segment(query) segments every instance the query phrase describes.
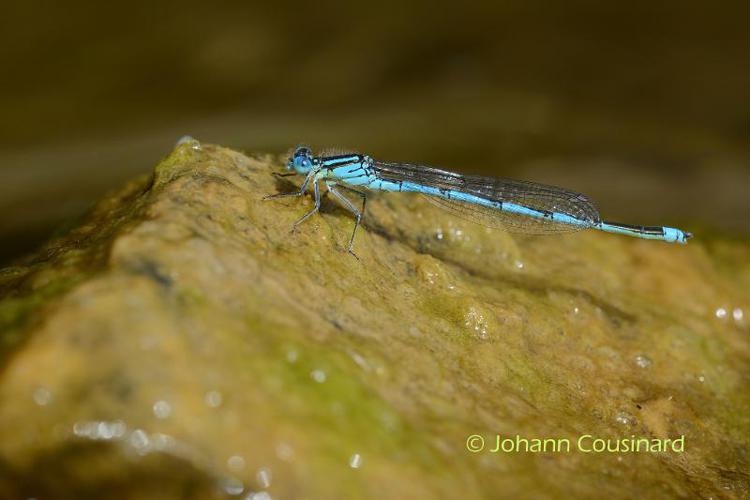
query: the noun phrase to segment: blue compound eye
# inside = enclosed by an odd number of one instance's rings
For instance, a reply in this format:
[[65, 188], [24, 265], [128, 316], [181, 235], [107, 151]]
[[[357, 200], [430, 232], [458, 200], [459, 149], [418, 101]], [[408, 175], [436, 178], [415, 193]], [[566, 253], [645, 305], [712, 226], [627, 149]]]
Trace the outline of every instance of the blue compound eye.
[[299, 146], [295, 149], [293, 157], [294, 156], [296, 158], [301, 157], [306, 158], [310, 156], [311, 155], [311, 151], [309, 147], [305, 146]]

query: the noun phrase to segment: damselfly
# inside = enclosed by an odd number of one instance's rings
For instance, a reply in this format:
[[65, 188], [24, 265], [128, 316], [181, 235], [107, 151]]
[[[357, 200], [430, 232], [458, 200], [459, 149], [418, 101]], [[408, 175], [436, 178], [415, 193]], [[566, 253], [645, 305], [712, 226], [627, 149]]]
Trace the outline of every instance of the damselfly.
[[[586, 196], [562, 188], [529, 182], [498, 178], [454, 173], [423, 165], [381, 161], [359, 153], [338, 154], [314, 156], [307, 146], [298, 146], [287, 162], [288, 175], [300, 174], [306, 176], [298, 192], [270, 195], [266, 199], [303, 195], [311, 182], [314, 190], [314, 208], [294, 223], [295, 228], [319, 210], [321, 196], [319, 182], [323, 182], [328, 190], [357, 219], [347, 249], [352, 253], [354, 238], [365, 210], [367, 195], [362, 189], [396, 192], [411, 192], [426, 195], [428, 200], [458, 216], [486, 226], [502, 228], [511, 232], [530, 234], [549, 234], [591, 229], [668, 242], [686, 243], [693, 234], [672, 227], [632, 225], [601, 220], [597, 209]], [[362, 199], [362, 206], [358, 209], [340, 190], [352, 192]]]

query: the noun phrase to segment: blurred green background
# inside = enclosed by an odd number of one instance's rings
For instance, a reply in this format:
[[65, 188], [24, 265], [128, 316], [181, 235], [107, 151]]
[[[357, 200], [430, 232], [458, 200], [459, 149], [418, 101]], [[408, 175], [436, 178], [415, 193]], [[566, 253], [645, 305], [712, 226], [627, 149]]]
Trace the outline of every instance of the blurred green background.
[[148, 171], [182, 135], [250, 151], [282, 152], [299, 142], [359, 149], [385, 159], [426, 162], [456, 170], [510, 176], [565, 186], [591, 195], [607, 218], [633, 223], [680, 225], [688, 229], [711, 228], [743, 236], [749, 235], [750, 139], [750, 39], [748, 2], [563, 2], [513, 1], [441, 4], [430, 2], [188, 2], [29, 2], [3, 6], [0, 31], [0, 265], [35, 247], [60, 225], [85, 211], [94, 200], [129, 177]]

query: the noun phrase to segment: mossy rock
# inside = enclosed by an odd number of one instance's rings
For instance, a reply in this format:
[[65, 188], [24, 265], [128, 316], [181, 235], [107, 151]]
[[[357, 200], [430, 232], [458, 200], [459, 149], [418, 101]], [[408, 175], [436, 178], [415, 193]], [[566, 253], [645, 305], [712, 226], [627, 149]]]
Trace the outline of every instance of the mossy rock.
[[[326, 198], [321, 212], [290, 235], [291, 224], [312, 206], [309, 197], [262, 202], [263, 195], [296, 189], [298, 183], [271, 175], [283, 161], [273, 156], [249, 156], [223, 148], [187, 140], [145, 177], [100, 202], [80, 225], [0, 275], [0, 497], [214, 498], [265, 493], [277, 498], [689, 497], [740, 498], [750, 496], [750, 337], [745, 312], [750, 310], [750, 244], [698, 236], [686, 247], [589, 232], [553, 237], [518, 237], [456, 219], [411, 195], [375, 195], [356, 240], [357, 259], [345, 252], [354, 219]], [[587, 453], [574, 448], [581, 435], [605, 438], [677, 439], [684, 435], [684, 452]], [[569, 438], [574, 446], [570, 452], [492, 452], [497, 437]], [[466, 448], [470, 435], [483, 436], [487, 447], [475, 454]]]

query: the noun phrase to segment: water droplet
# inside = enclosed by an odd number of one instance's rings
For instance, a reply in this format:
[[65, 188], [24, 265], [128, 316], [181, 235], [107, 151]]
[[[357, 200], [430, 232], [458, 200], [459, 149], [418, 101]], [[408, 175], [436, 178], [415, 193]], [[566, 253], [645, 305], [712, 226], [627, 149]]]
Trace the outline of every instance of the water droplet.
[[246, 500], [272, 500], [272, 496], [267, 492], [263, 491], [259, 492], [253, 492], [249, 493], [246, 497]]
[[74, 426], [73, 427], [73, 431], [76, 436], [83, 437], [87, 437], [88, 435], [88, 422], [75, 422]]
[[232, 455], [227, 461], [228, 467], [234, 471], [238, 472], [242, 471], [245, 467], [246, 463], [243, 457], [238, 455]]
[[735, 308], [732, 313], [733, 319], [738, 323], [742, 322], [744, 315], [743, 310], [740, 308]]
[[199, 141], [189, 135], [185, 135], [180, 137], [176, 143], [175, 148], [180, 146], [184, 144], [190, 144], [191, 149], [197, 150], [201, 150], [201, 145]]
[[165, 419], [170, 416], [172, 411], [171, 406], [167, 402], [163, 400], [158, 400], [160, 401], [155, 402], [153, 406], [153, 412], [156, 417], [160, 419]]
[[98, 422], [95, 427], [95, 436], [105, 440], [108, 440], [112, 438], [113, 434], [110, 429], [106, 422]]
[[573, 312], [574, 314], [578, 314], [579, 312], [579, 307], [575, 306], [577, 307], [574, 307]]
[[221, 488], [228, 494], [234, 496], [240, 495], [244, 490], [244, 484], [239, 480], [235, 478], [222, 478], [221, 484]]
[[131, 445], [135, 448], [137, 452], [141, 454], [145, 454], [148, 450], [150, 446], [150, 440], [148, 436], [144, 431], [140, 429], [136, 429], [131, 433], [129, 441]]
[[349, 464], [351, 468], [356, 469], [360, 468], [362, 464], [362, 458], [360, 454], [359, 453], [355, 453], [350, 457]]
[[483, 340], [488, 338], [487, 322], [483, 315], [473, 307], [470, 307], [464, 317], [464, 324], [471, 330], [472, 330], [476, 337]]
[[327, 377], [325, 372], [322, 370], [318, 369], [311, 371], [310, 375], [313, 380], [318, 383], [323, 383], [325, 382]]
[[127, 429], [126, 423], [125, 425], [124, 421], [118, 420], [113, 422], [113, 428], [114, 426], [113, 433], [114, 437], [119, 438], [124, 436]]
[[176, 141], [175, 146], [175, 147], [179, 147], [183, 144], [189, 143], [194, 141], [193, 137], [189, 135], [183, 135]]
[[109, 440], [122, 437], [126, 431], [126, 426], [124, 422], [120, 420], [114, 421], [79, 421], [74, 424], [73, 431], [76, 436], [96, 440]]
[[118, 421], [109, 422], [103, 421], [98, 423], [97, 429], [98, 437], [102, 439], [107, 439], [119, 438], [124, 435], [126, 430], [126, 426], [124, 422], [117, 420]]
[[704, 383], [705, 381], [705, 377], [703, 375], [699, 375], [697, 378], [700, 383]]
[[171, 436], [164, 434], [160, 433], [156, 433], [151, 436], [152, 445], [155, 450], [161, 451], [168, 450], [175, 447], [175, 440]]
[[355, 352], [351, 352], [350, 354], [355, 363], [361, 368], [365, 371], [367, 372], [371, 371], [371, 367], [369, 364], [362, 356]]
[[444, 236], [443, 232], [441, 228], [439, 228], [436, 230], [435, 237], [437, 240], [443, 240]]
[[33, 393], [33, 399], [36, 404], [40, 406], [45, 406], [52, 401], [52, 393], [47, 389], [43, 387], [38, 387]]
[[647, 368], [651, 366], [652, 362], [648, 356], [641, 354], [635, 356], [634, 360], [637, 366], [641, 368]]
[[204, 397], [204, 402], [208, 407], [215, 408], [219, 407], [222, 403], [223, 399], [222, 395], [219, 391], [213, 390], [206, 393]]
[[271, 484], [272, 475], [270, 469], [266, 467], [263, 467], [257, 470], [256, 479], [258, 483], [261, 487], [265, 489], [269, 488]]
[[615, 421], [623, 425], [628, 425], [628, 426], [632, 425], [634, 421], [633, 417], [630, 414], [623, 412], [616, 414]]
[[727, 314], [727, 310], [725, 308], [721, 307], [715, 310], [715, 316], [720, 319], [722, 319], [726, 318]]
[[427, 270], [425, 270], [422, 276], [427, 283], [433, 286], [436, 282], [437, 274], [431, 271]]
[[514, 265], [517, 269], [521, 270], [524, 268], [524, 264], [522, 261], [518, 260], [516, 260], [514, 264]]

